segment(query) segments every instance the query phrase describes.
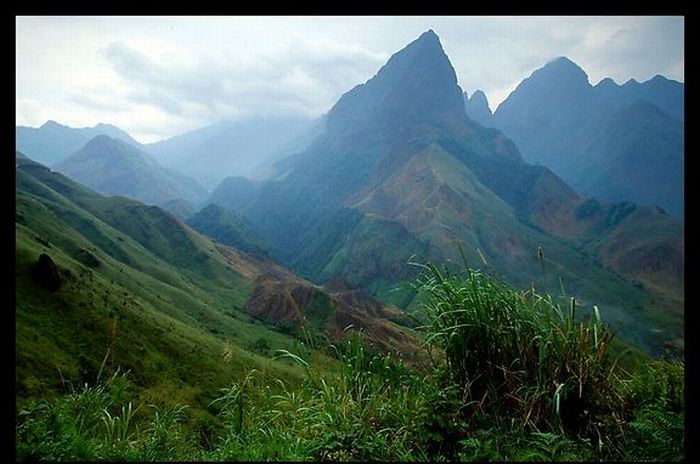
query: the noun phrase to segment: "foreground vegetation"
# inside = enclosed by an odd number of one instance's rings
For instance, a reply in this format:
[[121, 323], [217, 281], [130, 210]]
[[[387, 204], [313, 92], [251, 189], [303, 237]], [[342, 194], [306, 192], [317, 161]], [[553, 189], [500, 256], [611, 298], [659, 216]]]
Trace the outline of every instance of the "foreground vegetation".
[[572, 298], [566, 306], [534, 292], [517, 292], [482, 272], [469, 269], [462, 276], [427, 265], [420, 281], [427, 362], [411, 366], [392, 354], [381, 355], [363, 343], [362, 334], [356, 332], [343, 343], [329, 347], [326, 352], [338, 360], [339, 368], [329, 369], [311, 359], [311, 349], [304, 353], [278, 352], [278, 356], [294, 360], [306, 371], [301, 385], [291, 385], [263, 369], [251, 369], [210, 403], [206, 415], [194, 414], [184, 405], [161, 407], [136, 401], [129, 373], [117, 373], [95, 384], [76, 387], [62, 397], [26, 404], [17, 414], [17, 459], [62, 460], [509, 460], [565, 461], [570, 460], [681, 460], [684, 456], [684, 364], [682, 360], [640, 360], [623, 368], [611, 352], [611, 335], [595, 309], [590, 319], [577, 316], [576, 302]]

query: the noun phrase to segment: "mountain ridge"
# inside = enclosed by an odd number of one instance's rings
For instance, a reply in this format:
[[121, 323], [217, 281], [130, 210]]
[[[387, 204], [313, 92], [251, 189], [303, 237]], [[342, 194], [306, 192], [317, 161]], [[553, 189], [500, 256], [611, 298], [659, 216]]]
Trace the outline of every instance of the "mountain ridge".
[[147, 153], [120, 140], [101, 134], [91, 139], [85, 146], [56, 165], [56, 169], [76, 180], [85, 184], [101, 193], [109, 195], [122, 195], [141, 200], [147, 203], [160, 205], [174, 200], [181, 199], [197, 204], [204, 200], [209, 193], [191, 179], [163, 168]]
[[[631, 79], [621, 86], [607, 77], [593, 87], [584, 71], [570, 60], [561, 58], [550, 62], [524, 79], [498, 107], [488, 122], [490, 126], [498, 128], [514, 140], [526, 160], [546, 166], [584, 195], [615, 202], [624, 201], [661, 206], [676, 217], [683, 219], [683, 171], [684, 85], [659, 75], [642, 83]], [[653, 105], [663, 117], [651, 113], [648, 105]], [[640, 102], [647, 102], [647, 109], [639, 112]], [[664, 173], [656, 177], [648, 175], [646, 171]], [[626, 115], [615, 118], [620, 111], [627, 111]]]
[[[621, 267], [627, 278], [601, 262], [595, 253], [581, 248], [609, 230], [595, 226], [618, 207], [605, 203], [588, 216], [576, 213], [587, 201], [547, 168], [525, 163], [516, 145], [499, 130], [484, 127], [466, 114], [463, 95], [453, 69], [434, 34], [426, 33], [392, 56], [373, 78], [344, 94], [328, 114], [326, 130], [303, 153], [281, 162], [283, 174], [266, 182], [231, 181], [222, 183], [216, 194], [222, 206], [247, 218], [281, 253], [276, 257], [317, 283], [338, 277], [388, 302], [410, 309], [412, 294], [400, 284], [413, 278], [406, 262], [417, 256], [434, 261], [459, 261], [455, 240], [464, 242], [470, 259], [480, 255], [498, 272], [520, 285], [529, 286], [529, 276], [541, 274], [537, 248], [547, 249], [548, 267], [562, 277], [564, 285], [582, 300], [596, 302], [630, 336], [637, 330], [647, 350], [659, 341], [642, 322], [658, 311], [648, 290], [634, 286], [629, 267]], [[563, 59], [551, 65], [563, 67], [583, 81], [586, 74]], [[668, 337], [677, 337], [679, 321], [668, 315]], [[670, 251], [682, 237], [677, 229], [667, 237]]]
[[52, 120], [48, 120], [41, 126], [37, 128], [22, 126], [16, 126], [15, 130], [16, 140], [16, 149], [38, 161], [51, 166], [61, 161], [81, 148], [91, 139], [98, 135], [105, 135], [122, 140], [138, 148], [143, 146], [122, 129], [110, 124], [98, 123], [93, 127], [75, 128], [64, 125]]

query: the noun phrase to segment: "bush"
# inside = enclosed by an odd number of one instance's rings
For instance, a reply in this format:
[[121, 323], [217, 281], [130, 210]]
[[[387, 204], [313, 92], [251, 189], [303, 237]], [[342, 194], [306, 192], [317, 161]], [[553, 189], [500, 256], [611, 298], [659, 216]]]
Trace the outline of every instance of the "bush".
[[270, 343], [268, 339], [263, 337], [258, 337], [254, 342], [250, 343], [249, 347], [250, 351], [252, 351], [264, 356], [267, 356], [270, 349]]
[[573, 298], [565, 311], [550, 298], [530, 292], [517, 292], [484, 273], [468, 268], [464, 277], [445, 270], [444, 274], [429, 263], [421, 280], [422, 307], [427, 317], [425, 342], [440, 349], [444, 354], [451, 380], [462, 388], [465, 400], [479, 405], [470, 411], [515, 418], [521, 426], [532, 430], [567, 431], [592, 435], [599, 416], [614, 414], [619, 395], [615, 394], [615, 376], [607, 355], [607, 348], [612, 336], [601, 322], [597, 307], [588, 323], [575, 320], [576, 304]]

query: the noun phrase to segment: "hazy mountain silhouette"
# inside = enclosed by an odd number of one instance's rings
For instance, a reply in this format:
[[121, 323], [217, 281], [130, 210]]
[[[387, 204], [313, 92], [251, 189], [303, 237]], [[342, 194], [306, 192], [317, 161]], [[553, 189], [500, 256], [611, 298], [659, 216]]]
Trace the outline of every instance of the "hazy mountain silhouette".
[[121, 140], [139, 148], [140, 144], [124, 131], [112, 125], [100, 123], [91, 128], [72, 128], [50, 120], [38, 128], [16, 126], [16, 148], [37, 161], [52, 166], [80, 149], [90, 140], [98, 135], [107, 135], [113, 138]]
[[683, 151], [684, 115], [684, 85], [658, 75], [642, 84], [632, 80], [621, 86], [608, 77], [595, 86], [591, 85], [585, 72], [568, 58], [558, 58], [537, 70], [524, 80], [496, 110], [489, 124], [500, 129], [514, 141], [527, 161], [539, 163], [551, 169], [581, 193], [610, 201], [626, 201], [661, 206], [676, 217], [683, 217], [684, 175]]
[[56, 165], [57, 170], [99, 192], [106, 195], [122, 195], [151, 204], [160, 205], [179, 198], [195, 204], [201, 203], [208, 194], [196, 181], [171, 170], [163, 168], [147, 153], [125, 142], [102, 134], [92, 139], [83, 148]]

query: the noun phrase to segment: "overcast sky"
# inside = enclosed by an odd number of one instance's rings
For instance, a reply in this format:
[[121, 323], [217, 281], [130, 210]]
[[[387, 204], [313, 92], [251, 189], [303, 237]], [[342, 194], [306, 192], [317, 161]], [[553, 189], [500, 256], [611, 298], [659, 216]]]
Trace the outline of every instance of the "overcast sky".
[[145, 144], [226, 119], [301, 115], [315, 117], [327, 112], [342, 94], [373, 76], [389, 57], [428, 29], [435, 30], [456, 71], [460, 86], [471, 95], [477, 88], [486, 91], [492, 110], [527, 76], [553, 58], [567, 56], [587, 72], [592, 85], [609, 76], [621, 84], [632, 78], [642, 82], [658, 74], [684, 82], [684, 17], [420, 17], [16, 17], [16, 124], [36, 127], [51, 119], [75, 127], [93, 126], [100, 122], [115, 124]]

